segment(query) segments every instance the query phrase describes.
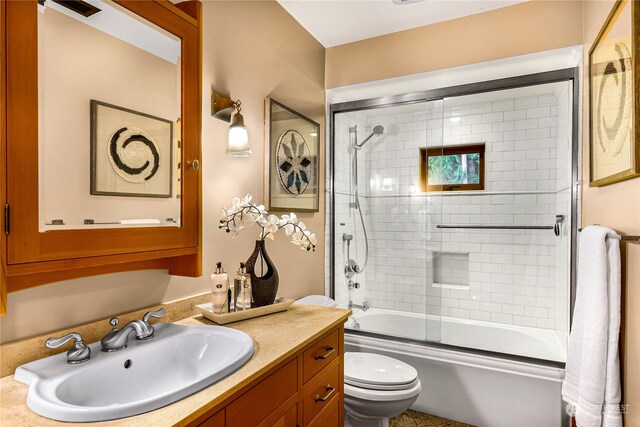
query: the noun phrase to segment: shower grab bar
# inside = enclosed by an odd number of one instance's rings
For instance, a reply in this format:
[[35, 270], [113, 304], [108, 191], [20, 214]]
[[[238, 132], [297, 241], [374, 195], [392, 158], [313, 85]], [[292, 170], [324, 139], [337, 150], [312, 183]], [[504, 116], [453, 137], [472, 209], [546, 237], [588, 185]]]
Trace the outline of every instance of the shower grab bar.
[[444, 229], [462, 228], [471, 229], [507, 229], [530, 230], [553, 230], [555, 226], [531, 226], [509, 225], [478, 225], [454, 224], [446, 225], [438, 224], [435, 228]]

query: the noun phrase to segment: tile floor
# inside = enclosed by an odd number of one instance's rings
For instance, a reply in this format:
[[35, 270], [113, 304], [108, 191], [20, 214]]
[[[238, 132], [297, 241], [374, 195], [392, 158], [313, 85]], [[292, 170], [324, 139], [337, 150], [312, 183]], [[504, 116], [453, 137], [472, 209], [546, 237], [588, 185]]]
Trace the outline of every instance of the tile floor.
[[443, 418], [412, 410], [408, 410], [403, 413], [389, 420], [389, 427], [473, 427], [471, 425], [456, 421]]

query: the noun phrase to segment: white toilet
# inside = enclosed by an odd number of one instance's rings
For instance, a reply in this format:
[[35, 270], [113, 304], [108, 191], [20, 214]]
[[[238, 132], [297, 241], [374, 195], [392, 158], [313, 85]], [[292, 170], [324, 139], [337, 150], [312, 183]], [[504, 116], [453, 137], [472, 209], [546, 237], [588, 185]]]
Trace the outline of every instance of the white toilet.
[[[346, 352], [344, 356], [344, 389], [345, 411], [345, 426], [360, 427], [387, 427], [389, 418], [398, 415], [408, 409], [415, 401], [421, 391], [421, 386], [416, 369], [401, 361], [379, 354], [355, 352]], [[296, 301], [300, 304], [306, 304], [336, 307], [335, 301], [323, 295], [311, 295]]]
[[388, 427], [388, 418], [398, 415], [408, 409], [415, 401], [421, 391], [421, 386], [416, 369], [401, 361], [382, 355], [370, 353], [348, 352], [345, 354], [344, 373], [344, 382], [345, 413], [347, 423], [354, 427]]

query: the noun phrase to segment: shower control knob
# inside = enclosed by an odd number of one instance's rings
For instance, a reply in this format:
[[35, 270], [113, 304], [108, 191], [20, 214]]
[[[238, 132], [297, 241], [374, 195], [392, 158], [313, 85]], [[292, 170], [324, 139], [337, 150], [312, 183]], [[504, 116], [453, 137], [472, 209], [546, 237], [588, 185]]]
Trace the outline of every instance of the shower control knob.
[[355, 289], [359, 289], [360, 288], [360, 284], [357, 282], [356, 281], [353, 285], [353, 286]]

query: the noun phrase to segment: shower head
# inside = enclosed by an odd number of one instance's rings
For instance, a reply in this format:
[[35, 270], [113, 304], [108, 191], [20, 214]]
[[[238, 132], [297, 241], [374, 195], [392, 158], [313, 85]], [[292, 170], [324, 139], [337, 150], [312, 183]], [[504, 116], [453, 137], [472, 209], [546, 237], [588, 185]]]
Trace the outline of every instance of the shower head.
[[360, 148], [371, 138], [375, 135], [379, 136], [383, 135], [384, 131], [384, 127], [380, 125], [376, 125], [373, 129], [372, 133], [360, 143], [356, 143], [355, 147], [359, 149]]

